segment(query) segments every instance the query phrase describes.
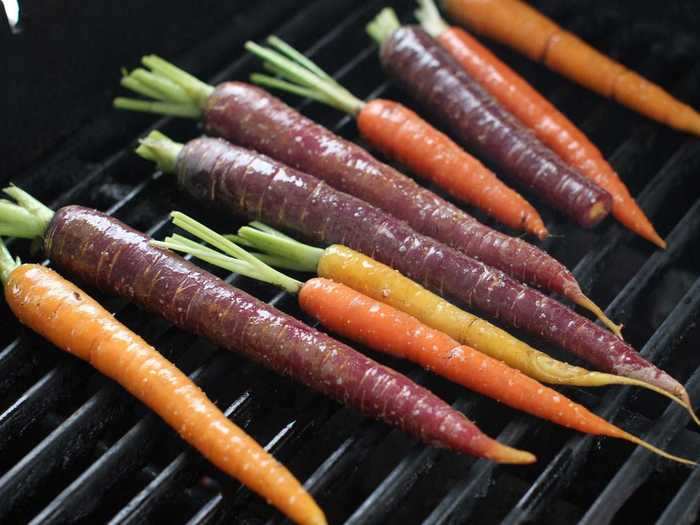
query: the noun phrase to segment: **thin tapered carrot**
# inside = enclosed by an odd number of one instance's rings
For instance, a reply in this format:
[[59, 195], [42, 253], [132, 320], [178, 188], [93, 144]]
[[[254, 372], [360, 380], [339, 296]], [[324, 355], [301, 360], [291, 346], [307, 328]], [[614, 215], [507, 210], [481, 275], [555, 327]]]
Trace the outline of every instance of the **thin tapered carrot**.
[[551, 69], [601, 95], [612, 99], [650, 118], [674, 128], [700, 135], [700, 115], [692, 107], [677, 100], [666, 91], [598, 51], [585, 42], [533, 8], [518, 0], [443, 0], [443, 6], [450, 16], [477, 32], [509, 46], [534, 60], [542, 62]]
[[370, 144], [389, 157], [404, 164], [416, 174], [433, 182], [457, 198], [475, 206], [509, 227], [536, 235], [540, 239], [546, 238], [548, 233], [539, 214], [520, 194], [505, 184], [476, 158], [469, 154], [448, 137], [407, 107], [397, 102], [383, 99], [375, 99], [365, 103], [352, 95], [327, 74], [279, 38], [271, 37], [268, 41], [276, 50], [247, 43], [245, 48], [270, 63], [272, 69], [286, 80], [259, 74], [251, 75], [255, 83], [307, 96], [356, 116], [359, 131]]
[[263, 252], [257, 256], [273, 266], [311, 272], [345, 285], [369, 297], [387, 304], [416, 318], [428, 326], [448, 335], [460, 343], [474, 348], [543, 383], [589, 387], [612, 385], [630, 385], [649, 389], [672, 400], [685, 408], [699, 426], [700, 420], [692, 409], [687, 394], [678, 397], [650, 383], [633, 378], [589, 370], [554, 359], [488, 322], [459, 308], [393, 269], [363, 254], [342, 245], [332, 245], [323, 250], [303, 244], [261, 223], [253, 222], [250, 227], [243, 227], [233, 239]]
[[448, 336], [421, 323], [414, 317], [368, 297], [342, 284], [323, 278], [315, 278], [306, 282], [299, 292], [299, 302], [303, 309], [321, 321], [323, 325], [338, 333], [365, 344], [371, 348], [413, 361], [434, 372], [474, 391], [484, 394], [512, 407], [582, 432], [623, 439], [644, 447], [666, 458], [691, 465], [695, 462], [669, 454], [614, 426], [561, 394], [499, 361], [457, 342]]
[[299, 524], [324, 525], [326, 521], [323, 513], [311, 497], [289, 471], [269, 454], [253, 439], [224, 415], [191, 380], [141, 338], [119, 322], [87, 294], [52, 270], [41, 265], [16, 263], [11, 258], [0, 240], [0, 275], [5, 288], [5, 300], [20, 321], [62, 349], [88, 362], [105, 375], [113, 379], [157, 413], [187, 441], [219, 468], [239, 480]]
[[[693, 462], [666, 453], [619, 429], [562, 395], [500, 361], [459, 343], [444, 333], [426, 326], [414, 317], [340, 283], [324, 278], [314, 278], [302, 283], [291, 278], [281, 279], [279, 273], [269, 278], [266, 271], [247, 265], [242, 265], [244, 250], [232, 243], [222, 242], [215, 232], [191, 219], [176, 214], [176, 223], [201, 240], [209, 243], [218, 249], [208, 248], [181, 236], [172, 236], [157, 245], [191, 254], [213, 264], [226, 268], [237, 267], [245, 275], [271, 283], [297, 293], [300, 307], [333, 331], [378, 351], [415, 362], [427, 369], [466, 387], [517, 409], [582, 432], [625, 439], [645, 447], [667, 458], [689, 464]], [[266, 264], [256, 263], [263, 268]]]
[[419, 0], [421, 6], [416, 15], [425, 29], [459, 62], [461, 66], [507, 109], [533, 131], [537, 137], [549, 146], [564, 160], [611, 194], [613, 201], [612, 214], [629, 229], [662, 248], [666, 248], [666, 243], [658, 234], [617, 174], [599, 151], [580, 130], [520, 76], [474, 38], [459, 27], [450, 27], [442, 20], [432, 0]]

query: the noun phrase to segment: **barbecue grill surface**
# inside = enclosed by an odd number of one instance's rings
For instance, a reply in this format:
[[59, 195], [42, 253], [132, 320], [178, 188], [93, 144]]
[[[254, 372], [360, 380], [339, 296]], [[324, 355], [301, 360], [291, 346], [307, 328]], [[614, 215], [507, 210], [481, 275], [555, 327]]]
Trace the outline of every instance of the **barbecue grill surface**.
[[[189, 373], [217, 404], [304, 480], [333, 523], [628, 523], [693, 523], [700, 509], [700, 471], [679, 466], [624, 443], [584, 436], [515, 412], [419, 370], [416, 366], [371, 354], [419, 381], [465, 412], [493, 437], [535, 453], [539, 461], [531, 467], [508, 467], [420, 445], [398, 431], [369, 420], [233, 354], [223, 352], [124, 302], [94, 293], [111, 311]], [[13, 137], [2, 141], [7, 163], [0, 180], [15, 182], [55, 208], [71, 202], [99, 208], [160, 239], [171, 231], [166, 216], [172, 208], [186, 211], [222, 230], [233, 231], [243, 223], [210, 213], [176, 192], [174, 182], [131, 154], [136, 139], [153, 126], [182, 141], [200, 133], [195, 123], [112, 111], [108, 104], [118, 90], [118, 66], [134, 67], [140, 55], [156, 51], [213, 83], [226, 79], [245, 79], [259, 64], [243, 54], [241, 42], [273, 32], [302, 50], [360, 97], [390, 97], [414, 105], [380, 71], [376, 50], [364, 32], [364, 26], [387, 2], [322, 1], [310, 2], [223, 3], [194, 16], [184, 8], [168, 10], [165, 2], [112, 14], [96, 2], [83, 20], [66, 6], [48, 8], [46, 16], [30, 1], [19, 34], [1, 36], [11, 44], [9, 113]], [[17, 523], [263, 523], [282, 520], [274, 510], [208, 464], [155, 417], [113, 383], [19, 325], [4, 304], [0, 306], [0, 482], [0, 522]], [[698, 315], [700, 308], [700, 182], [700, 140], [662, 127], [598, 97], [500, 47], [491, 46], [579, 125], [600, 146], [670, 245], [663, 253], [608, 221], [592, 232], [579, 230], [534, 200], [554, 237], [543, 246], [570, 267], [589, 294], [614, 320], [624, 322], [626, 339], [684, 383], [697, 405], [700, 400], [700, 365]], [[568, 28], [695, 106], [700, 106], [700, 38], [696, 31], [700, 9], [690, 2], [653, 3], [601, 3], [594, 9], [582, 2], [546, 0], [537, 5]], [[629, 430], [680, 455], [700, 459], [700, 434], [680, 408], [651, 393], [617, 387], [597, 390], [565, 389], [566, 394]], [[353, 120], [318, 104], [289, 97], [288, 102], [343, 136], [358, 141]], [[305, 319], [293, 297], [247, 279], [214, 272], [287, 312]], [[67, 51], [35, 70], [48, 45]], [[403, 21], [411, 20], [413, 2], [392, 2]], [[54, 31], [58, 19], [66, 21], [61, 41], [34, 35]], [[36, 260], [26, 243], [14, 242], [10, 248], [26, 260]], [[557, 350], [527, 339], [552, 355], [573, 360]], [[118, 29], [102, 34], [114, 19]], [[71, 76], [59, 73], [70, 62]]]

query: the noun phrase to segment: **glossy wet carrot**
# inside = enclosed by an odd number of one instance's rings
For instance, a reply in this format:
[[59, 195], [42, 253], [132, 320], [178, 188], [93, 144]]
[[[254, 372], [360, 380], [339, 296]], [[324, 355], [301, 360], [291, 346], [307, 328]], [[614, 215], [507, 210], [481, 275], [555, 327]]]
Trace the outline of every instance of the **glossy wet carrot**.
[[188, 377], [141, 338], [119, 322], [87, 294], [52, 270], [40, 265], [15, 263], [1, 244], [0, 266], [7, 304], [21, 322], [60, 348], [89, 363], [103, 374], [113, 379], [155, 412], [213, 464], [264, 498], [296, 523], [310, 525], [326, 524], [324, 514], [292, 474], [260, 446], [257, 442], [225, 416]]
[[576, 126], [543, 97], [523, 78], [510, 68], [477, 40], [459, 27], [448, 27], [439, 14], [432, 0], [419, 0], [421, 7], [416, 13], [424, 29], [435, 38], [459, 62], [461, 66], [507, 109], [534, 132], [536, 136], [551, 148], [565, 161], [610, 193], [613, 199], [612, 212], [616, 219], [632, 231], [664, 249], [666, 244], [629, 192], [626, 186], [600, 152]]
[[[90, 285], [134, 302], [171, 322], [183, 330], [203, 336], [225, 349], [239, 353], [280, 374], [288, 376], [329, 397], [364, 414], [397, 427], [429, 444], [502, 462], [532, 462], [532, 454], [513, 449], [490, 438], [460, 412], [404, 375], [378, 363], [344, 344], [238, 289], [171, 252], [153, 246], [149, 237], [98, 211], [78, 206], [66, 206], [54, 212], [18, 188], [12, 187], [3, 190], [19, 203], [0, 202], [0, 226], [14, 235], [42, 241], [44, 252], [52, 261]], [[270, 269], [265, 275], [277, 275], [276, 270]]]
[[356, 117], [358, 129], [365, 140], [388, 157], [402, 163], [417, 175], [435, 183], [457, 198], [475, 206], [497, 220], [513, 229], [526, 231], [543, 240], [548, 234], [541, 218], [533, 206], [518, 193], [506, 185], [479, 161], [461, 148], [448, 137], [404, 105], [391, 100], [377, 99], [365, 102], [353, 96], [331, 77], [293, 48], [276, 37], [270, 37], [267, 42], [277, 50], [259, 46], [248, 41], [246, 49], [265, 60], [283, 79], [254, 73], [250, 78], [257, 84], [303, 95], [340, 109]]
[[442, 5], [452, 18], [468, 26], [475, 31], [511, 47], [532, 59], [543, 63], [551, 69], [601, 95], [614, 100], [652, 119], [682, 131], [700, 134], [700, 115], [690, 106], [679, 101], [663, 89], [598, 51], [585, 42], [530, 6], [518, 0], [443, 0]]
[[[687, 461], [667, 454], [653, 447], [609, 424], [583, 407], [500, 361], [459, 343], [445, 334], [426, 326], [414, 317], [340, 283], [324, 278], [313, 278], [303, 283], [286, 276], [280, 277], [279, 272], [268, 273], [273, 269], [261, 260], [253, 261], [245, 250], [204, 225], [178, 212], [173, 212], [174, 223], [196, 237], [197, 241], [176, 234], [154, 245], [190, 254], [223, 268], [236, 268], [246, 276], [276, 285], [297, 294], [300, 307], [334, 332], [381, 352], [418, 363], [423, 367], [474, 391], [518, 409], [578, 431], [628, 439], [674, 460]], [[252, 233], [250, 228], [242, 233], [245, 241], [247, 233]]]

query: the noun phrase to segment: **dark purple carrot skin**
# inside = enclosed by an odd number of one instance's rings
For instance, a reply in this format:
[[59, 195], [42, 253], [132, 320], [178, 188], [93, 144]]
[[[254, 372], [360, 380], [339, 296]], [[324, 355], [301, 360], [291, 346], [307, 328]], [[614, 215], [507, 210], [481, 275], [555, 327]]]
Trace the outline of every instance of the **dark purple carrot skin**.
[[318, 177], [337, 189], [355, 196], [409, 223], [416, 231], [440, 241], [508, 274], [517, 279], [563, 295], [575, 301], [583, 295], [574, 277], [563, 265], [541, 250], [523, 240], [506, 235], [486, 226], [452, 204], [419, 185], [390, 166], [379, 161], [359, 146], [343, 139], [299, 113], [263, 89], [241, 82], [226, 82], [218, 86], [209, 98], [204, 113], [205, 128], [208, 134], [222, 137], [234, 143], [267, 155], [297, 169]]
[[[608, 214], [612, 205], [612, 198], [607, 192], [571, 168], [521, 124], [494, 99], [437, 43], [419, 26], [404, 26], [393, 32], [382, 44], [380, 51], [381, 63], [386, 72], [423, 106], [440, 120], [463, 146], [479, 154], [501, 168], [503, 172], [584, 227], [592, 227]], [[591, 217], [592, 208], [598, 211], [597, 216]]]
[[286, 166], [263, 155], [233, 145], [221, 139], [199, 138], [186, 144], [178, 156], [176, 171], [179, 185], [196, 199], [280, 228], [291, 229], [319, 243], [344, 244], [394, 268], [431, 289], [516, 327], [522, 327], [568, 350], [602, 370], [639, 379], [677, 393], [681, 387], [673, 378], [644, 359], [622, 340], [556, 301], [492, 268], [411, 229], [409, 225], [350, 195], [337, 191], [315, 177]]
[[78, 206], [66, 206], [56, 213], [44, 237], [45, 253], [59, 266], [94, 287], [122, 297], [160, 315], [182, 329], [206, 337], [221, 347], [241, 353], [275, 371], [293, 378], [322, 393], [367, 415], [397, 426], [431, 444], [478, 455], [493, 442], [465, 417], [428, 391], [401, 374], [379, 364], [347, 346], [247, 294], [170, 252], [151, 246], [147, 236], [100, 212]]

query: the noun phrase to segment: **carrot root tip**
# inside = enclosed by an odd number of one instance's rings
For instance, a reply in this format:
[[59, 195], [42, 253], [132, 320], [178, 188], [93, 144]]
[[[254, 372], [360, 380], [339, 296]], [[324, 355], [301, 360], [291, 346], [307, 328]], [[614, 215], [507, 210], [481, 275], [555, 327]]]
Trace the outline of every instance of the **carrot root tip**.
[[700, 419], [694, 410], [689, 396], [686, 390], [683, 389], [679, 396], [683, 404], [688, 411], [691, 418], [699, 427], [700, 425]]
[[622, 333], [623, 324], [616, 324], [610, 319], [606, 315], [601, 308], [579, 290], [573, 299], [575, 303], [591, 312], [613, 333], [622, 340], [624, 340]]
[[536, 456], [529, 452], [521, 450], [499, 443], [488, 455], [487, 457], [495, 462], [507, 464], [533, 464], [536, 460]]

